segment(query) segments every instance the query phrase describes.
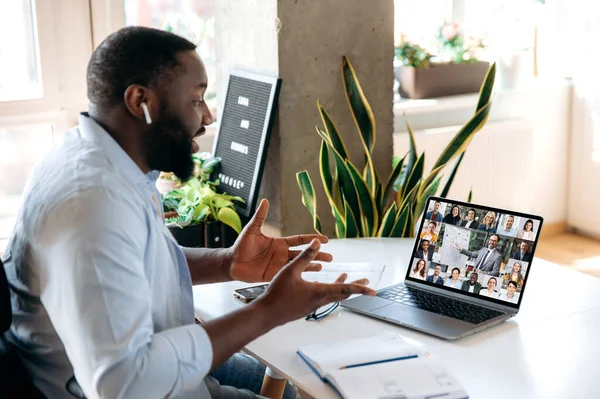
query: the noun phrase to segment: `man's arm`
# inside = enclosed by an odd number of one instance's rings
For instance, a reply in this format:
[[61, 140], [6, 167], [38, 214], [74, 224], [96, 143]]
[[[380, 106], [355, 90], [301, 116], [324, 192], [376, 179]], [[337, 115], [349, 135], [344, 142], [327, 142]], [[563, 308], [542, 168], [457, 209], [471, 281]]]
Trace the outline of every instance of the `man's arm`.
[[480, 251], [469, 251], [465, 249], [463, 249], [459, 252], [462, 254], [466, 255], [470, 257], [476, 257], [478, 256]]
[[190, 272], [193, 285], [202, 284], [222, 282], [233, 280], [230, 273], [232, 255], [232, 251], [228, 248], [219, 249], [199, 248], [193, 248], [181, 247], [186, 258]]
[[245, 345], [274, 328], [285, 323], [304, 317], [324, 305], [345, 299], [354, 294], [365, 294], [374, 296], [376, 292], [365, 286], [368, 280], [362, 280], [349, 284], [342, 284], [347, 276], [341, 275], [334, 284], [311, 283], [302, 279], [301, 274], [309, 268], [318, 255], [320, 246], [318, 240], [313, 240], [309, 246], [297, 257], [276, 275], [265, 294], [240, 310], [204, 324], [203, 326], [210, 337], [212, 342], [213, 357], [212, 368], [216, 368]]
[[492, 271], [488, 274], [490, 274], [494, 276], [499, 276], [499, 272], [502, 260], [502, 256], [499, 256], [495, 259]]
[[97, 188], [78, 194], [76, 198], [59, 205], [41, 224], [40, 239], [34, 250], [40, 262], [40, 298], [67, 352], [78, 382], [88, 397], [126, 398], [169, 397], [196, 390], [210, 370], [213, 359], [211, 341], [206, 331], [200, 326], [191, 324], [156, 332], [152, 314], [153, 292], [148, 283], [144, 261], [147, 233], [145, 216], [139, 204], [120, 191]]

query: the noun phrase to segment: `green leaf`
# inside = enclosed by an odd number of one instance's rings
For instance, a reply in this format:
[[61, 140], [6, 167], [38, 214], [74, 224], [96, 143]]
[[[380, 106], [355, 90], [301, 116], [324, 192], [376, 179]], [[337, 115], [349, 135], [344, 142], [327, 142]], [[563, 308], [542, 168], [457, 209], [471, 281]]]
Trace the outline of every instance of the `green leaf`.
[[321, 143], [319, 163], [320, 171], [321, 176], [326, 195], [332, 208], [332, 212], [335, 218], [336, 214], [343, 215], [342, 210], [338, 206], [334, 198], [333, 194], [334, 186], [334, 182], [333, 177], [331, 173], [329, 155], [327, 143], [324, 139]]
[[380, 181], [378, 181], [377, 184], [375, 196], [375, 200], [378, 212], [379, 215], [383, 214], [385, 204], [385, 200], [383, 196], [383, 194], [384, 194], [382, 185]]
[[326, 132], [322, 130], [318, 127], [316, 127], [316, 130], [319, 135], [322, 139], [324, 141], [331, 146], [332, 145], [330, 137]]
[[217, 208], [233, 207], [234, 206], [233, 202], [229, 200], [219, 196], [214, 196], [212, 199], [212, 205]]
[[[398, 195], [397, 202], [400, 203], [399, 209], [403, 209], [407, 204], [409, 205], [413, 202], [415, 202], [415, 199], [417, 194], [420, 187], [420, 183], [418, 183], [411, 191], [407, 193], [407, 195], [402, 198]], [[412, 205], [413, 207], [416, 205]]]
[[449, 143], [436, 162], [434, 168], [446, 164], [457, 155], [465, 151], [473, 136], [485, 125], [491, 109], [491, 104], [490, 99], [493, 88], [495, 76], [495, 62], [490, 67], [480, 90], [479, 98], [476, 112], [472, 118], [462, 127], [456, 135]]
[[382, 196], [381, 209], [383, 209], [388, 198], [400, 173], [402, 170], [406, 156], [398, 160], [391, 173]]
[[442, 177], [443, 176], [439, 176], [436, 180], [431, 183], [423, 190], [422, 194], [419, 198], [415, 209], [413, 213], [413, 217], [418, 217], [423, 212], [427, 199], [431, 196], [435, 195], [440, 184]]
[[479, 110], [488, 103], [490, 102], [491, 95], [493, 91], [494, 81], [495, 83], [496, 68], [496, 64], [495, 62], [489, 67], [479, 92], [479, 97], [477, 106], [476, 110]]
[[194, 209], [193, 216], [193, 220], [196, 221], [202, 221], [207, 217], [210, 212], [210, 207], [202, 203], [199, 203]]
[[318, 234], [322, 234], [321, 232], [322, 230], [320, 220], [317, 214], [316, 205], [316, 198], [313, 185], [308, 172], [305, 170], [296, 174], [297, 180], [300, 190], [302, 194], [302, 201], [305, 206], [313, 218], [313, 226], [315, 230]]
[[448, 163], [452, 159], [466, 149], [472, 138], [486, 123], [491, 107], [491, 103], [488, 103], [481, 108], [459, 131], [452, 139], [446, 147], [436, 162], [434, 168]]
[[406, 184], [410, 175], [411, 174], [417, 159], [417, 155], [416, 144], [413, 130], [408, 121], [405, 114], [404, 117], [409, 136], [409, 148], [408, 159], [406, 164], [406, 168], [401, 172], [399, 179], [399, 184], [401, 188], [400, 192], [406, 192]]
[[469, 192], [467, 202], [471, 203], [472, 199], [472, 187]]
[[346, 222], [346, 218], [342, 215], [338, 213], [334, 210], [333, 214], [334, 214], [335, 227], [336, 237], [339, 238], [347, 238]]
[[[328, 114], [319, 102], [316, 102], [322, 119], [325, 127], [325, 130], [329, 139], [329, 144], [333, 144], [332, 145], [344, 160], [348, 159], [348, 154], [345, 146], [341, 137], [338, 132], [337, 128], [331, 119]], [[319, 129], [317, 129], [320, 135]]]
[[397, 208], [396, 204], [397, 203], [393, 202], [383, 217], [382, 222], [377, 235], [379, 237], [389, 237], [393, 229], [396, 220]]
[[363, 91], [355, 71], [348, 58], [344, 56], [342, 62], [342, 74], [347, 100], [349, 105], [362, 142], [366, 157], [365, 174], [365, 178], [372, 196], [375, 194], [378, 180], [371, 155], [376, 141], [376, 125], [374, 115]]
[[360, 234], [356, 218], [351, 209], [346, 201], [344, 201], [345, 208], [346, 226], [346, 238], [353, 238], [360, 237]]
[[398, 217], [397, 218], [390, 234], [390, 237], [404, 237], [404, 232], [405, 232], [410, 213], [410, 209], [407, 203], [398, 213]]
[[371, 237], [375, 236], [377, 232], [379, 219], [376, 204], [374, 199], [368, 188], [367, 184], [362, 177], [360, 173], [352, 163], [346, 162], [349, 168], [357, 192], [363, 221], [362, 230], [364, 237]]
[[403, 191], [404, 193], [409, 192], [421, 181], [423, 174], [425, 153], [422, 154], [417, 161]]
[[465, 151], [463, 151], [458, 158], [444, 187], [441, 194], [440, 193], [440, 197], [446, 198], [448, 194], [459, 167], [465, 154]]
[[330, 148], [333, 152], [338, 173], [338, 181], [341, 189], [340, 191], [342, 195], [342, 202], [347, 202], [352, 210], [353, 214], [358, 217], [356, 221], [359, 229], [362, 229], [362, 215], [357, 192], [354, 183], [350, 170], [346, 162], [342, 158], [340, 154], [334, 149]]
[[217, 219], [230, 227], [240, 235], [242, 229], [242, 225], [241, 220], [238, 214], [233, 209], [229, 208], [221, 208], [217, 215]]
[[[437, 168], [433, 169], [427, 177], [422, 182], [421, 186], [421, 190], [423, 190], [430, 185], [433, 180], [437, 177], [439, 173], [446, 165], [442, 165]], [[418, 193], [421, 194], [423, 193]]]
[[353, 116], [363, 142], [367, 153], [371, 153], [375, 145], [376, 139], [376, 125], [374, 115], [370, 105], [365, 96], [355, 71], [348, 58], [344, 56], [342, 62], [342, 74], [348, 102], [352, 111]]

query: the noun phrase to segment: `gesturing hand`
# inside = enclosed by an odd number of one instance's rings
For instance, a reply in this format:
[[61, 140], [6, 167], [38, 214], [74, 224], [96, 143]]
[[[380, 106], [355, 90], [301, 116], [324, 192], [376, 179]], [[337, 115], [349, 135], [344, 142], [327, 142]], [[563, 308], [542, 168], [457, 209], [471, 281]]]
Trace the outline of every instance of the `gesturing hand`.
[[375, 291], [365, 285], [368, 281], [363, 279], [347, 284], [343, 283], [345, 276], [341, 275], [336, 282], [331, 284], [308, 282], [302, 279], [301, 273], [314, 267], [313, 261], [319, 253], [320, 244], [319, 240], [313, 240], [308, 247], [299, 254], [293, 261], [288, 264], [276, 275], [266, 293], [256, 300], [256, 305], [272, 316], [276, 325], [280, 325], [305, 316], [311, 313], [320, 307], [333, 302], [344, 300], [354, 294], [376, 295]]
[[[266, 200], [262, 200], [254, 216], [241, 233], [232, 249], [232, 262], [230, 268], [231, 279], [248, 282], [266, 282], [271, 280], [286, 264], [299, 255], [300, 251], [290, 249], [301, 245], [308, 244], [312, 239], [316, 239], [327, 244], [327, 237], [314, 234], [299, 235], [287, 237], [275, 238], [263, 234], [262, 227], [267, 216], [270, 203]], [[315, 261], [330, 262], [333, 257], [327, 253], [317, 253]], [[318, 271], [322, 269], [320, 265], [314, 264], [306, 271]]]

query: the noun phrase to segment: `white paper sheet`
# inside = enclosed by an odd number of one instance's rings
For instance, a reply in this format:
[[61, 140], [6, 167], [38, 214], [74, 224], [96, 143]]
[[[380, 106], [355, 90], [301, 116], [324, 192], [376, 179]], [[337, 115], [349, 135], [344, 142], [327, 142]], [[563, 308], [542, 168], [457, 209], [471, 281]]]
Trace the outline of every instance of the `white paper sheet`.
[[345, 282], [348, 283], [359, 279], [366, 278], [369, 280], [368, 287], [376, 290], [379, 286], [386, 265], [366, 262], [344, 262], [336, 263], [332, 262], [330, 263], [322, 263], [323, 269], [319, 272], [306, 272], [302, 273], [302, 278], [307, 281], [326, 283], [333, 283], [342, 273], [346, 273], [348, 276]]

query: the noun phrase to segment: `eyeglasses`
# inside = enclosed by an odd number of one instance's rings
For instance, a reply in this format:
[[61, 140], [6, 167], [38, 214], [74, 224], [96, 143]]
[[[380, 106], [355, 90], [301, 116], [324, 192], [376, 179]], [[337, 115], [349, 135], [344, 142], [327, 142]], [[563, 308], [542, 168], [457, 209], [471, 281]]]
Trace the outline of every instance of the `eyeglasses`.
[[316, 321], [320, 320], [331, 314], [338, 307], [340, 303], [339, 302], [335, 302], [325, 307], [322, 307], [318, 309], [314, 312], [305, 317], [308, 322], [312, 320]]

